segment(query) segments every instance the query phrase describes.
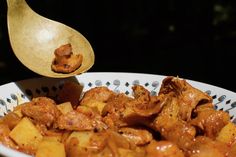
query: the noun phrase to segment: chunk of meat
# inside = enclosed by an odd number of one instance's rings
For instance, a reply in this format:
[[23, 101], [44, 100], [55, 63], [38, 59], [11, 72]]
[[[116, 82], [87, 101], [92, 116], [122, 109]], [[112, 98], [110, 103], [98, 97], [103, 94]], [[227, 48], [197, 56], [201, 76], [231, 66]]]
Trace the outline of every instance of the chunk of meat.
[[84, 93], [84, 95], [81, 101], [80, 102], [81, 105], [87, 105], [85, 104], [92, 100], [100, 101], [103, 102], [107, 102], [109, 98], [115, 95], [115, 93], [107, 88], [108, 87], [96, 87], [94, 88], [93, 88]]
[[74, 55], [72, 51], [72, 47], [71, 44], [65, 44], [56, 49], [54, 52], [55, 57], [52, 63], [51, 67], [54, 72], [63, 73], [70, 73], [74, 71], [80, 67], [82, 63], [83, 59], [83, 56], [80, 54]]
[[179, 115], [180, 107], [176, 98], [171, 98], [173, 99], [169, 99], [169, 101], [164, 107], [161, 112], [156, 118], [151, 125], [152, 128], [160, 133], [164, 139], [168, 140], [176, 144], [180, 148], [184, 150], [188, 148], [192, 143], [196, 134], [196, 132], [195, 128], [186, 122], [179, 118]]
[[168, 102], [168, 97], [167, 97], [163, 95], [158, 95], [160, 96], [152, 96], [149, 101], [140, 101], [139, 98], [133, 100], [127, 103], [127, 104], [123, 112], [122, 113], [122, 119], [126, 122], [131, 125], [138, 124], [143, 124], [145, 125], [150, 123], [161, 111], [163, 107], [166, 103], [167, 100]]
[[133, 143], [138, 146], [140, 146], [150, 143], [150, 142], [153, 138], [151, 133], [145, 129], [137, 128], [123, 127], [118, 130], [119, 133], [129, 141]]
[[159, 94], [163, 94], [174, 93], [175, 97], [177, 97], [179, 102], [180, 107], [179, 114], [182, 120], [187, 121], [189, 121], [191, 118], [191, 114], [193, 109], [196, 108], [197, 105], [205, 103], [210, 103], [212, 102], [212, 98], [210, 96], [203, 92], [193, 87], [188, 83], [187, 84], [186, 80], [180, 80], [179, 78], [173, 77], [168, 77], [163, 80], [163, 81]]
[[52, 125], [57, 119], [61, 113], [58, 109], [57, 110], [56, 103], [52, 99], [45, 97], [40, 97], [36, 98], [33, 98], [31, 102], [27, 102], [26, 104], [22, 106], [21, 110], [23, 115], [25, 115], [31, 118], [37, 122], [38, 123], [48, 126], [52, 126]]
[[216, 141], [213, 140], [207, 137], [203, 136], [199, 136], [193, 141], [195, 142], [190, 146], [188, 151], [186, 151], [186, 156], [195, 157], [223, 157], [227, 156], [229, 149], [229, 147], [223, 143]]
[[169, 141], [152, 141], [146, 148], [147, 155], [145, 156], [148, 157], [184, 157], [184, 155], [182, 151], [173, 143]]
[[71, 111], [59, 117], [58, 118], [56, 123], [59, 129], [74, 130], [80, 131], [91, 130], [102, 130], [107, 128], [107, 127], [102, 121], [102, 119], [99, 114], [92, 111], [93, 110], [84, 106], [80, 106], [75, 110]]
[[[130, 115], [135, 114], [142, 116], [147, 117], [151, 116], [160, 112], [167, 98], [162, 94], [161, 94], [158, 96], [150, 96], [150, 92], [142, 86], [138, 85], [136, 85], [131, 89], [133, 89], [134, 97], [135, 98], [126, 105], [126, 109], [123, 114], [124, 116], [125, 117]], [[133, 113], [131, 112], [132, 110], [133, 112]]]
[[202, 132], [204, 132], [204, 135], [213, 139], [215, 139], [215, 138], [223, 127], [230, 121], [230, 117], [229, 114], [223, 111], [217, 111], [214, 109], [212, 104], [208, 104], [200, 106], [195, 110], [195, 113], [198, 115], [194, 119], [190, 121], [190, 124], [196, 126], [201, 129]]
[[94, 125], [92, 120], [87, 116], [82, 113], [80, 113], [77, 111], [73, 111], [75, 110], [71, 111], [66, 114], [60, 116], [57, 121], [57, 127], [58, 125], [59, 129], [74, 130], [80, 130], [78, 131], [87, 130], [92, 130], [94, 129]]
[[128, 102], [132, 100], [133, 99], [129, 97], [124, 94], [118, 94], [110, 97], [107, 101], [107, 102], [102, 111], [102, 114], [104, 122], [110, 127], [108, 128], [118, 128], [123, 126], [127, 126], [127, 124], [123, 121], [122, 121], [121, 117], [123, 110], [124, 112], [125, 106]]
[[134, 98], [129, 97], [124, 94], [119, 94], [109, 97], [111, 98], [107, 100], [107, 103], [103, 109], [102, 114], [104, 117], [104, 119], [109, 126], [114, 127], [114, 126], [118, 127], [125, 126], [128, 124], [130, 125], [143, 124], [149, 123], [153, 119], [153, 115], [157, 115], [161, 110], [167, 97], [162, 96], [164, 95], [156, 96], [150, 96], [150, 92], [149, 92], [144, 88], [141, 86], [137, 85], [133, 87]]

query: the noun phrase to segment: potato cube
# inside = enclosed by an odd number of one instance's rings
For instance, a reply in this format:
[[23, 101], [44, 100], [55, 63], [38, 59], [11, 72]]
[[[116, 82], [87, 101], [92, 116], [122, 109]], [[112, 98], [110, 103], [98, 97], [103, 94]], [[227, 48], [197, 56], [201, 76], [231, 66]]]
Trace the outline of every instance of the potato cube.
[[223, 127], [216, 138], [216, 140], [226, 143], [230, 143], [233, 142], [234, 138], [235, 140], [236, 134], [236, 125], [231, 122], [228, 123], [228, 124]]
[[69, 112], [73, 110], [72, 106], [70, 102], [64, 102], [66, 103], [62, 103], [58, 105], [57, 104], [57, 108], [63, 113], [61, 114], [67, 114], [65, 113]]
[[65, 148], [64, 149], [64, 144], [61, 143], [57, 141], [53, 141], [43, 140], [44, 141], [40, 142], [39, 146], [36, 152], [36, 157], [66, 157]]
[[103, 109], [106, 104], [106, 103], [99, 101], [95, 100], [91, 100], [89, 101], [85, 104], [82, 105], [92, 108], [96, 108], [99, 112], [101, 114]]
[[43, 137], [40, 133], [39, 131], [29, 119], [25, 117], [17, 124], [9, 134], [10, 136], [20, 147], [28, 149], [27, 148], [37, 149], [38, 145], [42, 139]]
[[69, 137], [68, 136], [67, 143], [68, 143], [71, 138], [74, 137], [78, 139], [79, 143], [79, 147], [84, 147], [84, 148], [89, 146], [89, 142], [91, 137], [93, 134], [93, 132], [89, 131], [79, 131], [81, 132], [74, 131], [74, 133], [73, 131]]
[[43, 141], [52, 141], [61, 142], [62, 136], [44, 136], [43, 139]]

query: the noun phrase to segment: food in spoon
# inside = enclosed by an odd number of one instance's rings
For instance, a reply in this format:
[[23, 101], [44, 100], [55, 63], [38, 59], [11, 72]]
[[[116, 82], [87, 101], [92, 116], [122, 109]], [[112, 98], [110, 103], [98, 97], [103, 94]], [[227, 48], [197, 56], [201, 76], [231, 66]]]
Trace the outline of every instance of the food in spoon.
[[[39, 157], [43, 156], [74, 157], [82, 156], [97, 157], [107, 156], [114, 157], [202, 157], [236, 157], [236, 125], [231, 122], [229, 114], [227, 112], [215, 110], [211, 97], [205, 93], [191, 86], [187, 81], [174, 77], [166, 77], [163, 81], [158, 95], [151, 95], [149, 91], [139, 84], [132, 87], [133, 95], [129, 96], [123, 93], [116, 93], [106, 87], [96, 87], [86, 91], [80, 99], [77, 93], [81, 92], [81, 88], [73, 88], [75, 91], [71, 95], [75, 93], [79, 101], [74, 101], [75, 97], [69, 97], [66, 94], [66, 99], [61, 99], [65, 90], [60, 94], [60, 101], [56, 98], [40, 97], [34, 98], [29, 102], [19, 105], [11, 112], [0, 119], [0, 143], [17, 150]], [[69, 89], [65, 86], [71, 86], [70, 83], [65, 83], [63, 89]], [[65, 100], [68, 102], [61, 102]]]
[[70, 43], [67, 44], [63, 45], [62, 45], [54, 51], [55, 57], [52, 63], [51, 67], [54, 72], [61, 73], [70, 73], [74, 71], [80, 67], [82, 63], [83, 59], [83, 56], [80, 54], [74, 55], [72, 51], [72, 47]]

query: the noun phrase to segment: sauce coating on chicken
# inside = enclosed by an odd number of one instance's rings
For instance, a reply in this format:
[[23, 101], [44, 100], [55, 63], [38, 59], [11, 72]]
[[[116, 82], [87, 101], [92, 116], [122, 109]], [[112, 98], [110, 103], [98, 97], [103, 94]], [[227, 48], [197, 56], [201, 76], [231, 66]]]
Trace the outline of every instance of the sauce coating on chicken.
[[72, 51], [72, 47], [71, 44], [65, 44], [56, 49], [54, 53], [55, 57], [51, 65], [51, 69], [55, 72], [60, 73], [70, 73], [74, 71], [80, 67], [82, 63], [83, 59], [83, 56], [80, 54], [74, 55]]

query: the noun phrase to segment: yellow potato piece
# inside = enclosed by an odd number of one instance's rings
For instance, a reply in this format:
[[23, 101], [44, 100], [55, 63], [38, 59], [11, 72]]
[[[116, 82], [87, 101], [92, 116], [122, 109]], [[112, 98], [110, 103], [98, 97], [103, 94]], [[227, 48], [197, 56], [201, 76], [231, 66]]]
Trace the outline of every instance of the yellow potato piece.
[[62, 137], [60, 136], [44, 136], [43, 139], [43, 141], [50, 141], [61, 142]]
[[99, 112], [101, 114], [103, 109], [106, 104], [106, 103], [99, 101], [95, 100], [91, 100], [89, 101], [85, 104], [82, 105], [92, 108], [96, 108]]
[[91, 136], [92, 138], [93, 132], [89, 131], [79, 131], [81, 132], [74, 131], [74, 133], [73, 131], [69, 137], [68, 136], [67, 142], [69, 142], [69, 140], [73, 137], [77, 138], [79, 142], [79, 147], [83, 147], [84, 148], [89, 146], [89, 143]]
[[58, 105], [57, 104], [57, 108], [63, 113], [61, 114], [67, 114], [65, 113], [69, 112], [73, 110], [71, 102], [64, 102], [66, 103], [62, 103]]
[[66, 157], [65, 148], [64, 149], [64, 144], [61, 143], [57, 141], [49, 141], [45, 140], [41, 142], [40, 143], [38, 149], [35, 156], [38, 157]]
[[29, 148], [34, 149], [32, 150], [37, 149], [38, 145], [42, 139], [43, 137], [40, 133], [39, 131], [29, 119], [25, 117], [18, 123], [10, 133], [10, 136], [20, 147], [28, 149]]
[[228, 124], [223, 127], [216, 138], [216, 140], [226, 143], [230, 143], [234, 141], [236, 137], [236, 125], [231, 122], [228, 123]]

